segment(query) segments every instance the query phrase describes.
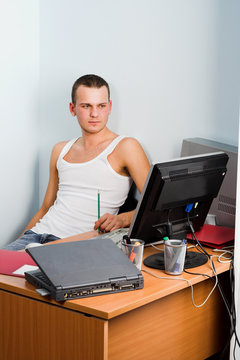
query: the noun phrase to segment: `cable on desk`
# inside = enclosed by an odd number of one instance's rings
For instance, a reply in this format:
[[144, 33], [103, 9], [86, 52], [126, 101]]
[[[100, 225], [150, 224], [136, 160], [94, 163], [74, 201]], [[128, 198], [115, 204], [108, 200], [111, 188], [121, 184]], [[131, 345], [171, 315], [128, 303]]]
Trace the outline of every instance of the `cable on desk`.
[[[188, 223], [191, 229], [192, 233], [201, 249], [196, 249], [200, 252], [202, 252], [206, 254], [210, 261], [213, 273], [215, 277], [215, 283], [212, 289], [207, 297], [202, 304], [197, 305], [194, 300], [193, 291], [193, 287], [192, 283], [188, 280], [183, 278], [167, 277], [163, 277], [156, 275], [153, 273], [147, 270], [141, 270], [157, 278], [161, 279], [176, 280], [174, 281], [178, 280], [187, 282], [190, 286], [191, 288], [192, 302], [194, 306], [198, 308], [201, 307], [206, 304], [206, 303], [212, 294], [215, 289], [218, 285], [218, 279], [214, 264], [213, 263], [211, 256], [206, 252], [198, 241], [195, 235], [193, 228], [189, 219], [189, 213], [187, 214], [188, 222]], [[154, 246], [156, 245], [150, 244], [159, 251], [164, 251]]]
[[[198, 240], [195, 234], [195, 232], [189, 218], [189, 214], [187, 214], [188, 223], [192, 233], [192, 235], [194, 238], [200, 249], [196, 249], [199, 251], [205, 254], [209, 259], [211, 263], [211, 264], [214, 274], [216, 274], [216, 272], [214, 264], [212, 260], [212, 257], [214, 256], [210, 256], [207, 251], [203, 248], [201, 244]], [[218, 288], [219, 290], [230, 317], [230, 321], [232, 324], [232, 318], [229, 304], [228, 303], [225, 295], [218, 281]]]
[[237, 343], [240, 348], [240, 344], [236, 329], [236, 314], [235, 299], [234, 276], [234, 269], [233, 260], [230, 267], [230, 277], [231, 291], [232, 289], [231, 296], [232, 294], [231, 303], [231, 310], [233, 321], [233, 327], [231, 337], [232, 339], [232, 336], [235, 336], [233, 354], [235, 360], [235, 358], [236, 344], [237, 346]]
[[209, 275], [201, 273], [190, 272], [189, 270], [184, 269], [184, 272], [189, 274], [192, 275], [198, 275], [208, 277], [210, 279], [211, 279], [213, 278]]
[[164, 252], [164, 249], [161, 249], [157, 247], [157, 246], [152, 243], [150, 245], [155, 249], [161, 252]]
[[[213, 257], [217, 257], [218, 261], [221, 263], [231, 263], [233, 258], [233, 250], [233, 246], [228, 246], [230, 247], [225, 247], [221, 249], [213, 249], [214, 252], [222, 252], [222, 254], [218, 255], [213, 255]], [[232, 249], [232, 250], [228, 250], [228, 249]], [[227, 255], [229, 256], [226, 256]], [[222, 260], [223, 259], [225, 260]]]
[[[153, 276], [164, 279], [179, 280], [187, 281], [191, 287], [192, 291], [192, 302], [195, 307], [200, 307], [204, 305], [207, 301], [217, 286], [224, 303], [228, 313], [230, 321], [230, 340], [234, 334], [235, 335], [234, 352], [234, 360], [235, 358], [236, 343], [240, 348], [240, 343], [236, 331], [236, 315], [235, 308], [234, 285], [234, 278], [233, 255], [233, 251], [227, 249], [227, 247], [220, 250], [215, 248], [213, 251], [217, 252], [223, 252], [219, 255], [209, 255], [198, 240], [195, 234], [195, 232], [189, 218], [189, 212], [187, 215], [188, 223], [192, 233], [192, 239], [196, 241], [196, 244], [193, 245], [198, 252], [203, 253], [207, 256], [210, 261], [213, 272], [215, 279], [215, 284], [213, 288], [206, 299], [202, 304], [198, 305], [195, 304], [193, 296], [193, 289], [192, 285], [190, 281], [182, 278], [178, 278], [178, 279], [170, 277], [160, 277], [146, 270], [142, 270]], [[231, 301], [231, 306], [230, 306], [221, 286], [218, 280], [214, 264], [212, 258], [216, 256], [220, 263], [230, 263], [230, 275], [231, 279], [230, 280], [232, 296]], [[205, 274], [192, 273], [188, 271], [184, 270], [187, 273], [205, 276], [209, 276]], [[159, 251], [163, 251], [152, 244], [151, 245]], [[229, 345], [227, 343], [225, 347]]]
[[[230, 262], [230, 282], [232, 291], [231, 292], [231, 304], [230, 306], [228, 302], [220, 283], [217, 284], [219, 291], [224, 303], [228, 313], [230, 321], [230, 341], [233, 335], [235, 336], [234, 352], [233, 355], [235, 360], [235, 358], [236, 342], [240, 348], [240, 344], [236, 330], [236, 317], [235, 306], [234, 285], [234, 277], [233, 254], [234, 253], [227, 250], [225, 250], [223, 254], [219, 256], [217, 255], [219, 263], [220, 262], [225, 262], [220, 258], [225, 256], [227, 253], [231, 253], [232, 259], [228, 258], [226, 262]], [[211, 259], [212, 258], [202, 246], [201, 244], [198, 240], [196, 236], [192, 225], [189, 218], [189, 214], [187, 214], [188, 222], [190, 228], [193, 236], [195, 240], [201, 249], [208, 257], [211, 261], [211, 263], [215, 271], [215, 268], [213, 263]], [[227, 345], [228, 347], [228, 341], [227, 343], [224, 348], [225, 349]]]
[[187, 282], [190, 287], [191, 287], [191, 291], [192, 301], [193, 305], [197, 308], [199, 308], [206, 304], [206, 303], [210, 297], [217, 286], [217, 277], [215, 283], [212, 289], [205, 300], [200, 304], [198, 305], [195, 303], [193, 293], [194, 293], [193, 289], [193, 285], [189, 280], [184, 278], [168, 277], [159, 276], [147, 270], [143, 269], [141, 270], [146, 273], [159, 279], [168, 280], [173, 280], [178, 281], [178, 280]]

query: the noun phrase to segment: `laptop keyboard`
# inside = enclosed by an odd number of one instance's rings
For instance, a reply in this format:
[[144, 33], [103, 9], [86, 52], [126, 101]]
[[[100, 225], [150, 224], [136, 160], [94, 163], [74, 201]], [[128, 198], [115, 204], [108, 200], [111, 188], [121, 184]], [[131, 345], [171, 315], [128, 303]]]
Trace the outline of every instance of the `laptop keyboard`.
[[106, 233], [98, 236], [98, 238], [110, 238], [120, 249], [121, 247], [121, 242], [123, 238], [123, 236], [128, 234], [129, 228], [119, 228], [121, 229], [117, 229], [111, 232]]

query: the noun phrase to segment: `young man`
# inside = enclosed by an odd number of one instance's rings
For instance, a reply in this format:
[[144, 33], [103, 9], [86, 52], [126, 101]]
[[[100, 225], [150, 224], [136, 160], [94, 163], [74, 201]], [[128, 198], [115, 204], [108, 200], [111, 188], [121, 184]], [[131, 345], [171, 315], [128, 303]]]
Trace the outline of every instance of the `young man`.
[[[58, 143], [53, 148], [50, 161], [50, 173], [48, 186], [42, 206], [27, 226], [24, 233], [19, 239], [4, 248], [11, 250], [20, 250], [25, 248], [27, 244], [34, 242], [39, 243], [47, 242], [100, 228], [102, 232], [107, 232], [130, 225], [134, 211], [118, 214], [118, 210], [125, 200], [128, 194], [132, 179], [141, 193], [149, 168], [149, 162], [141, 146], [135, 139], [119, 136], [108, 129], [107, 123], [112, 107], [109, 87], [106, 81], [97, 75], [86, 75], [75, 81], [72, 90], [72, 101], [69, 105], [71, 114], [76, 117], [82, 131], [82, 136], [72, 140]], [[98, 203], [99, 197], [101, 215], [98, 220]]]

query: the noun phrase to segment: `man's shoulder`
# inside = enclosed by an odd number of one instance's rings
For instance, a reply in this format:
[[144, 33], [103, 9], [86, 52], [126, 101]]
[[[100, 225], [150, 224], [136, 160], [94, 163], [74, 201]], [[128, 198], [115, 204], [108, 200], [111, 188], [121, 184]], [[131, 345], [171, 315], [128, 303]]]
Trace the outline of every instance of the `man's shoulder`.
[[64, 141], [61, 141], [57, 143], [53, 146], [53, 150], [51, 151], [56, 152], [61, 151], [65, 145], [70, 141], [68, 140]]
[[56, 160], [65, 146], [69, 141], [70, 140], [65, 140], [67, 141], [61, 141], [55, 144], [52, 149], [52, 155]]
[[136, 149], [141, 146], [137, 139], [136, 139], [132, 137], [124, 137], [119, 143], [118, 145], [119, 149], [124, 150], [128, 150], [126, 151], [133, 149], [133, 148]]
[[136, 138], [130, 137], [124, 137], [118, 144], [115, 151], [116, 156], [120, 159], [125, 163], [127, 163], [130, 161], [134, 161], [134, 160], [138, 155], [143, 153], [143, 149], [141, 145]]
[[61, 141], [55, 144], [54, 146], [58, 147], [62, 147], [66, 145], [70, 140], [63, 140], [65, 141]]

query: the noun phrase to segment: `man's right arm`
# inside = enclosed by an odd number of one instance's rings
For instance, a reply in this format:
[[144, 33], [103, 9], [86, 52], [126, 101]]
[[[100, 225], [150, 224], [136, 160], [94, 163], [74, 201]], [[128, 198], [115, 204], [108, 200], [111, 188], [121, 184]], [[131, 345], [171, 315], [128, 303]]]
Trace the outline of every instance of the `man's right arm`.
[[[67, 142], [63, 142], [56, 144], [53, 148], [50, 160], [49, 176], [49, 180], [45, 196], [41, 207], [33, 217], [28, 224], [23, 233], [27, 230], [30, 229], [45, 215], [56, 199], [58, 189], [58, 185], [59, 181], [57, 168], [56, 166], [59, 155], [61, 151], [66, 143]], [[22, 236], [23, 234], [19, 235]]]

